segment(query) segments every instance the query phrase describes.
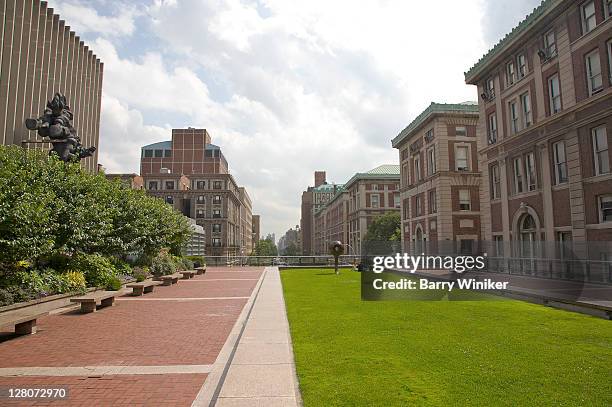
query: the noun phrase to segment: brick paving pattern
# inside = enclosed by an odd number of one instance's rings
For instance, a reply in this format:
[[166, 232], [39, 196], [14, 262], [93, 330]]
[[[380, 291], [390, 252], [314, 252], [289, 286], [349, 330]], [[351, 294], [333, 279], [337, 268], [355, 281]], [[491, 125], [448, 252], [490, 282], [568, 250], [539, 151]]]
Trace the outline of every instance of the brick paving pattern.
[[[8, 332], [0, 332], [0, 368], [27, 367], [133, 366], [207, 365], [214, 362], [247, 300], [246, 298], [196, 300], [200, 298], [229, 297], [249, 297], [256, 285], [257, 280], [237, 281], [233, 279], [257, 279], [263, 272], [263, 268], [211, 268], [205, 274], [169, 287], [157, 287], [154, 292], [140, 297], [118, 297], [115, 307], [102, 309], [95, 313], [85, 314], [74, 312], [41, 318], [38, 322], [38, 333], [30, 336], [16, 337]], [[0, 386], [15, 385], [26, 387], [30, 385], [67, 385], [70, 389], [69, 400], [27, 402], [23, 405], [142, 405], [190, 405], [207, 376], [203, 374], [164, 374], [106, 375], [98, 377], [77, 377], [73, 376], [53, 377], [30, 376], [26, 377], [0, 377]], [[232, 279], [227, 281], [201, 282], [201, 280]], [[165, 301], [169, 299], [196, 299], [181, 301]], [[0, 405], [5, 405], [6, 400], [0, 400]]]

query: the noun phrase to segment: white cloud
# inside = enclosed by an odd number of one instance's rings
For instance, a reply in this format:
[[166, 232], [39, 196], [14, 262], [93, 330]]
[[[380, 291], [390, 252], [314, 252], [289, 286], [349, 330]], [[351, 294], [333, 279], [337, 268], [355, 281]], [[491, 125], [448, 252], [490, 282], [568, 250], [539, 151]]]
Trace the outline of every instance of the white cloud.
[[[279, 235], [299, 222], [301, 191], [311, 184], [314, 170], [327, 170], [329, 180], [344, 183], [353, 173], [396, 161], [398, 153], [390, 147], [390, 140], [432, 101], [458, 102], [477, 98], [474, 88], [464, 85], [463, 74], [485, 51], [486, 45], [479, 25], [484, 16], [481, 0], [422, 2], [395, 2], [386, 0], [289, 2], [278, 0], [154, 0], [140, 7], [148, 18], [144, 22], [128, 3], [98, 0], [93, 6], [76, 0], [57, 0], [70, 23], [98, 36], [92, 47], [105, 64], [104, 89], [100, 160], [110, 171], [137, 171], [141, 145], [170, 138], [171, 127], [195, 126], [208, 129], [215, 143], [222, 147], [237, 181], [248, 188], [256, 212], [262, 215], [262, 232]], [[122, 35], [143, 34], [152, 39], [143, 52], [133, 49], [118, 53], [120, 39], [113, 34], [114, 22], [123, 27]], [[100, 13], [102, 4], [111, 9], [111, 16]], [[159, 116], [164, 118], [162, 127], [147, 124], [160, 123]]]
[[[84, 2], [79, 0], [51, 1], [50, 7], [57, 3], [54, 10], [59, 13], [61, 17], [67, 21], [71, 28], [79, 35], [90, 33], [95, 33], [111, 37], [127, 36], [132, 35], [135, 29], [135, 17], [140, 14], [135, 7], [127, 3], [122, 3], [116, 2], [111, 3], [116, 14], [108, 16], [100, 14], [96, 9], [92, 7], [91, 1]], [[102, 6], [109, 8], [103, 1]]]

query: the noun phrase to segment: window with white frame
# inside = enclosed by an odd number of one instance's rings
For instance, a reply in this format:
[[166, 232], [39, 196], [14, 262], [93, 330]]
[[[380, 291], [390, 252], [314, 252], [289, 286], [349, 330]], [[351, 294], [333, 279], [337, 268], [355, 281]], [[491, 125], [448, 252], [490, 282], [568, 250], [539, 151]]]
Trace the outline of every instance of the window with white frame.
[[421, 173], [420, 158], [417, 154], [414, 159], [414, 177], [416, 182], [419, 182], [421, 179]]
[[433, 175], [436, 171], [436, 164], [435, 147], [432, 146], [432, 147], [427, 150], [427, 169], [428, 175]]
[[492, 112], [488, 117], [488, 144], [495, 144], [497, 141], [497, 125], [496, 112]]
[[556, 75], [551, 76], [548, 81], [550, 110], [551, 114], [555, 114], [561, 111], [562, 108], [561, 103], [561, 96], [559, 78], [559, 74], [554, 74]]
[[610, 173], [610, 167], [608, 145], [607, 134], [605, 126], [602, 126], [592, 129], [592, 138], [594, 157], [595, 171], [595, 175], [607, 174]]
[[373, 194], [370, 196], [371, 206], [373, 208], [378, 208], [379, 206], [379, 195], [377, 194]]
[[596, 13], [594, 1], [590, 1], [582, 5], [581, 9], [582, 19], [582, 23], [583, 35], [591, 31], [595, 28], [596, 24]]
[[400, 208], [401, 206], [401, 202], [399, 193], [395, 193], [393, 197], [394, 197], [394, 207], [396, 208]]
[[534, 191], [536, 188], [536, 181], [537, 177], [536, 174], [535, 157], [534, 153], [528, 153], [525, 157], [525, 171], [527, 187], [527, 191]]
[[599, 210], [600, 222], [612, 222], [612, 195], [603, 195], [599, 197]]
[[588, 90], [590, 96], [599, 91], [603, 88], [603, 84], [599, 51], [597, 50], [587, 55], [585, 59], [586, 67], [587, 80]]
[[463, 190], [459, 190], [459, 209], [462, 211], [467, 211], [471, 210], [470, 190], [469, 192], [469, 190], [461, 189]]
[[455, 132], [456, 136], [464, 137], [467, 136], [467, 128], [464, 126], [456, 126], [455, 128]]
[[553, 30], [552, 30], [545, 34], [544, 39], [544, 44], [546, 56], [547, 58], [551, 58], [557, 54], [556, 35], [555, 31]]
[[527, 63], [526, 58], [524, 54], [520, 54], [517, 58], [518, 72], [518, 78], [520, 79], [526, 76], [527, 72]]
[[410, 180], [409, 175], [410, 177], [409, 170], [409, 166], [408, 164], [404, 164], [402, 167], [402, 174], [403, 186], [405, 187], [411, 184], [409, 180]]
[[604, 13], [606, 18], [612, 17], [612, 0], [604, 0]]
[[495, 164], [490, 167], [491, 196], [492, 199], [499, 199], [501, 196], [501, 190], [500, 173], [499, 164]]
[[509, 103], [509, 106], [511, 123], [511, 129], [512, 133], [517, 133], [519, 130], [519, 116], [517, 107], [517, 103], [514, 101]]
[[513, 160], [514, 189], [514, 192], [518, 194], [524, 192], [522, 160], [519, 156]]
[[506, 66], [506, 82], [508, 86], [509, 86], [515, 83], [516, 78], [515, 77], [515, 71], [514, 62], [509, 62]]
[[437, 199], [436, 190], [434, 189], [429, 191], [428, 197], [429, 203], [429, 210], [430, 214], [436, 213], [437, 211]]
[[457, 146], [455, 151], [456, 161], [456, 171], [469, 171], [469, 150], [467, 146]]
[[567, 164], [566, 160], [565, 143], [564, 141], [560, 141], [553, 144], [554, 174], [554, 180], [556, 185], [568, 182]]
[[532, 123], [532, 113], [531, 108], [530, 97], [528, 93], [525, 93], [520, 96], [521, 103], [522, 107], [523, 119], [523, 127], [525, 128], [529, 127]]
[[491, 76], [491, 78], [487, 79], [486, 84], [486, 91], [489, 97], [492, 98], [495, 96], [495, 91], [494, 80]]

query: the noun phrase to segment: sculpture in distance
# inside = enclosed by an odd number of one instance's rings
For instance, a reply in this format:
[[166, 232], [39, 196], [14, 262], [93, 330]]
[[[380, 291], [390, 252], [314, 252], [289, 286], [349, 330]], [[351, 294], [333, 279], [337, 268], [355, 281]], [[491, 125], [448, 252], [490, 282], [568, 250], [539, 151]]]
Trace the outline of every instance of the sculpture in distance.
[[48, 139], [52, 143], [53, 147], [49, 154], [57, 154], [62, 161], [67, 162], [77, 162], [84, 158], [92, 156], [96, 149], [95, 147], [84, 148], [81, 143], [80, 138], [72, 124], [73, 118], [73, 113], [67, 103], [66, 97], [60, 93], [56, 93], [52, 100], [48, 101], [45, 109], [42, 115], [37, 119], [30, 118], [25, 120], [25, 124], [28, 129], [33, 131], [37, 131], [40, 136]]

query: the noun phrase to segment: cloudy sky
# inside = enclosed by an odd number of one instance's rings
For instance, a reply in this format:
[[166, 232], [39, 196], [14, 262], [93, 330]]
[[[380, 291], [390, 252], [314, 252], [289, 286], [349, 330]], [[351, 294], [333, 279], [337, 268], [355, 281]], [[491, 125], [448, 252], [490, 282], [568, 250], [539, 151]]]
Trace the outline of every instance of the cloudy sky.
[[397, 162], [397, 154], [389, 142], [431, 102], [461, 102], [476, 99], [476, 89], [463, 83], [463, 72], [470, 68], [487, 50], [540, 2], [536, 0], [497, 1], [493, 0], [438, 0], [434, 1], [366, 0], [359, 1], [329, 0], [52, 0], [48, 1], [105, 63], [99, 161], [111, 172], [139, 172], [140, 146], [170, 138], [171, 129], [190, 126], [208, 129], [214, 143], [221, 146], [238, 183], [246, 187], [254, 203], [254, 212], [262, 215], [262, 233], [275, 232], [278, 239], [285, 230], [299, 223], [301, 191], [313, 183], [313, 171], [326, 169], [328, 182], [344, 183], [356, 172], [366, 171], [378, 165]]

